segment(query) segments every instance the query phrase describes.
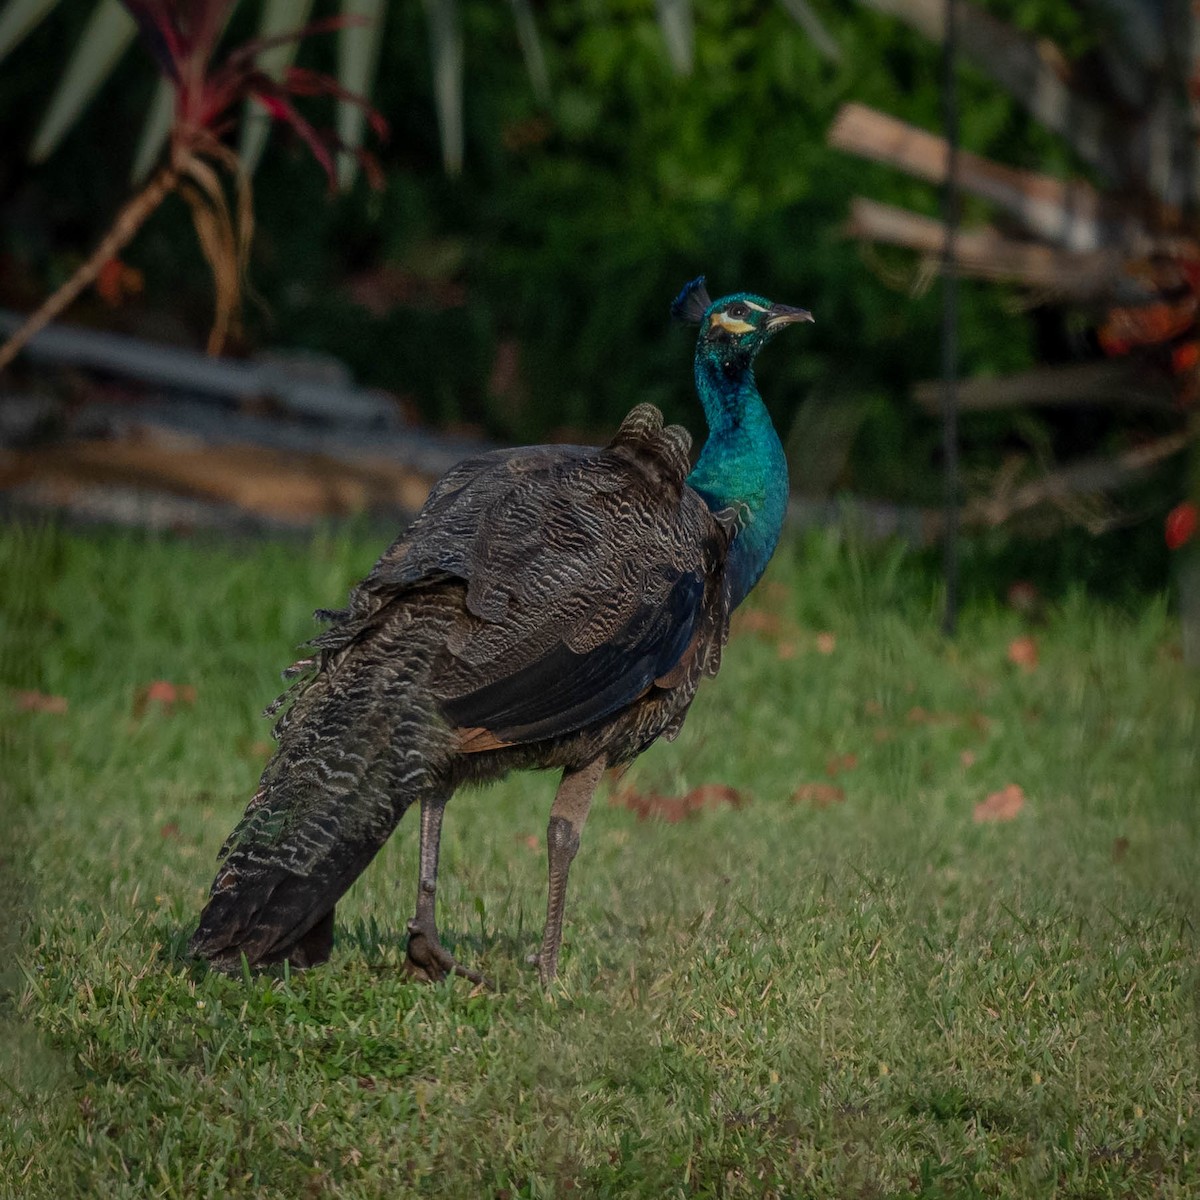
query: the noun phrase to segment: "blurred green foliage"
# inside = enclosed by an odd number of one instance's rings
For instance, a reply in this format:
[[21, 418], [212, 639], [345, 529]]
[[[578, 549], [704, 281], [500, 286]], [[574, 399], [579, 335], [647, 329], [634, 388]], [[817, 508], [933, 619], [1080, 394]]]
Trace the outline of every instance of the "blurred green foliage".
[[[912, 460], [927, 461], [934, 435], [908, 410], [907, 385], [937, 370], [939, 307], [935, 290], [917, 297], [886, 283], [873, 263], [839, 231], [856, 191], [936, 213], [935, 190], [825, 147], [825, 132], [840, 102], [857, 97], [934, 128], [938, 122], [937, 51], [896, 24], [860, 9], [830, 17], [846, 53], [843, 67], [831, 67], [777, 5], [735, 0], [705, 6], [697, 24], [697, 67], [690, 79], [674, 75], [663, 53], [652, 5], [644, 0], [596, 1], [547, 9], [542, 22], [555, 92], [551, 111], [541, 111], [531, 95], [505, 14], [486, 2], [467, 5], [468, 146], [466, 175], [454, 183], [441, 178], [419, 14], [396, 14], [376, 101], [395, 123], [388, 191], [378, 199], [362, 193], [332, 209], [316, 203], [317, 182], [263, 175], [258, 185], [262, 224], [256, 281], [271, 298], [279, 328], [306, 345], [317, 341], [351, 361], [364, 376], [413, 394], [430, 418], [481, 422], [497, 435], [530, 439], [559, 426], [607, 428], [638, 398], [660, 403], [673, 417], [694, 420], [688, 367], [690, 335], [669, 328], [665, 306], [683, 281], [704, 270], [714, 293], [746, 287], [814, 309], [818, 324], [790, 354], [780, 350], [763, 362], [764, 389], [785, 429], [795, 406], [812, 387], [852, 377], [891, 453], [866, 486], [885, 490], [911, 475]], [[391, 261], [415, 275], [446, 273], [467, 280], [466, 309], [406, 306], [375, 322], [348, 318], [329, 271]], [[965, 288], [964, 359], [973, 372], [1015, 369], [1031, 361], [1030, 336], [998, 288]], [[967, 78], [964, 111], [970, 145], [1009, 159], [1027, 156], [1028, 123], [982, 79]], [[511, 338], [519, 345], [524, 393], [504, 402], [486, 389], [496, 343]], [[339, 259], [305, 253], [312, 243], [339, 246]], [[911, 262], [896, 255], [891, 273], [911, 282]]]
[[[940, 301], [937, 287], [915, 288], [916, 265], [907, 253], [863, 250], [840, 232], [855, 193], [936, 215], [936, 189], [827, 147], [825, 133], [842, 102], [859, 100], [931, 130], [941, 125], [939, 50], [905, 27], [860, 5], [817, 5], [842, 50], [841, 64], [828, 63], [778, 4], [762, 0], [714, 0], [696, 9], [696, 70], [686, 78], [671, 70], [651, 0], [585, 0], [536, 8], [553, 94], [547, 108], [532, 93], [508, 7], [489, 0], [463, 0], [466, 58], [466, 167], [459, 179], [442, 174], [424, 15], [419, 4], [391, 7], [373, 101], [392, 124], [392, 138], [380, 151], [388, 187], [331, 199], [296, 145], [277, 135], [255, 177], [257, 228], [251, 282], [260, 301], [247, 306], [247, 344], [323, 349], [348, 362], [362, 382], [395, 389], [432, 422], [468, 422], [501, 439], [532, 440], [563, 430], [605, 431], [636, 401], [650, 400], [699, 433], [690, 379], [690, 331], [671, 328], [666, 307], [682, 282], [704, 271], [713, 294], [745, 288], [813, 309], [818, 323], [765, 355], [759, 372], [764, 394], [784, 434], [809, 396], [853, 397], [862, 415], [852, 457], [834, 483], [867, 495], [925, 504], [940, 500], [939, 429], [908, 397], [911, 384], [939, 372]], [[44, 61], [72, 38], [80, 15], [63, 6], [10, 60], [0, 87], [0, 201], [6, 215], [0, 248], [33, 266], [49, 284], [64, 247], [85, 250], [124, 196], [133, 141], [153, 84], [142, 63], [125, 62], [54, 160], [34, 175], [15, 151], [29, 141], [29, 98], [44, 87]], [[982, 75], [964, 66], [959, 90], [963, 144], [1000, 161], [1064, 174], [1079, 170], [1067, 151]], [[147, 274], [147, 299], [202, 327], [210, 311], [209, 280], [180, 204], [158, 214], [128, 255]], [[963, 283], [960, 336], [964, 374], [998, 374], [1032, 365], [1038, 348], [1034, 327], [1004, 287]], [[992, 11], [1079, 54], [1102, 32], [1068, 0], [991, 0]], [[1011, 446], [1028, 444], [1008, 414], [991, 414], [962, 422], [967, 471], [995, 467]], [[391, 311], [374, 315], [353, 300], [349, 282], [384, 265], [403, 282]], [[302, 65], [329, 68], [334, 50], [316, 38], [302, 49]]]

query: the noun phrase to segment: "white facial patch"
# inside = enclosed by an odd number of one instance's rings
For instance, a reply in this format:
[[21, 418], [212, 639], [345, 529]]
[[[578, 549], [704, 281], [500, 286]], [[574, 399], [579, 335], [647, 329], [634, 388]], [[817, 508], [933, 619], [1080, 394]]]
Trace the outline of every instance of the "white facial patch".
[[722, 311], [713, 314], [710, 320], [711, 324], [720, 326], [731, 334], [738, 335], [751, 331], [754, 327], [751, 323], [732, 318]]

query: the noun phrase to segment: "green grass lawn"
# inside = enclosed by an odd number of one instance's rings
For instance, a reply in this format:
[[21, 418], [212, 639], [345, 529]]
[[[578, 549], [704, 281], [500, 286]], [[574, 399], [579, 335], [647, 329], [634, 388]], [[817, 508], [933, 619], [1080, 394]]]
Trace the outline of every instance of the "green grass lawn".
[[[333, 961], [311, 972], [241, 980], [212, 976], [182, 956], [223, 840], [255, 786], [270, 734], [260, 715], [319, 606], [337, 606], [383, 545], [365, 534], [231, 546], [119, 535], [79, 535], [0, 531], [0, 705], [6, 810], [0, 842], [0, 1194], [16, 1196], [673, 1197], [1180, 1197], [1200, 1195], [1197, 1123], [1198, 680], [1178, 660], [1178, 630], [1160, 600], [1124, 614], [1073, 595], [1053, 605], [1036, 628], [1002, 605], [973, 604], [953, 644], [937, 634], [937, 585], [898, 551], [865, 551], [823, 535], [781, 553], [678, 741], [648, 751], [620, 786], [671, 797], [717, 782], [747, 798], [677, 822], [639, 817], [601, 792], [572, 874], [561, 981], [545, 995], [525, 961], [540, 935], [545, 889], [544, 830], [555, 780], [531, 774], [453, 800], [445, 829], [440, 914], [446, 944], [501, 985], [477, 995], [462, 981], [422, 988], [399, 972], [415, 892], [417, 823], [411, 816], [341, 906]], [[975, 806], [1014, 784], [1024, 805], [1007, 821], [977, 823]], [[196, 688], [172, 709], [144, 696], [155, 679]], [[28, 711], [28, 691], [67, 700], [66, 711]], [[1037, 664], [1010, 662], [1010, 643], [1032, 635]]]

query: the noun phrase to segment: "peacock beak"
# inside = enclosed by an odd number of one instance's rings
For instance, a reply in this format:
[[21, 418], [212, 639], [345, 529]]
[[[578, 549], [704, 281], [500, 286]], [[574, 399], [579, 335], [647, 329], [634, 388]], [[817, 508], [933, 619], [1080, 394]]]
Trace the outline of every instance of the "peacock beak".
[[766, 330], [772, 332], [786, 325], [801, 322], [813, 322], [814, 318], [808, 310], [780, 304], [773, 304], [770, 309], [766, 325]]

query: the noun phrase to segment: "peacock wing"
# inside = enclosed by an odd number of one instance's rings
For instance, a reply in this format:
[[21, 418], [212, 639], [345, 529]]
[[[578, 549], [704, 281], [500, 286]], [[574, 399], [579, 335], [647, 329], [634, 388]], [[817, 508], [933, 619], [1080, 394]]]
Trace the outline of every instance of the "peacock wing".
[[605, 449], [507, 464], [506, 477], [489, 480], [490, 499], [477, 526], [468, 556], [466, 608], [449, 636], [435, 686], [450, 724], [470, 732], [477, 747], [552, 739], [593, 726], [629, 706], [659, 681], [693, 678], [680, 664], [703, 655], [724, 623], [719, 577], [727, 537], [698, 496], [685, 486], [690, 441], [683, 429], [663, 426], [659, 411], [646, 404], [634, 410]]

